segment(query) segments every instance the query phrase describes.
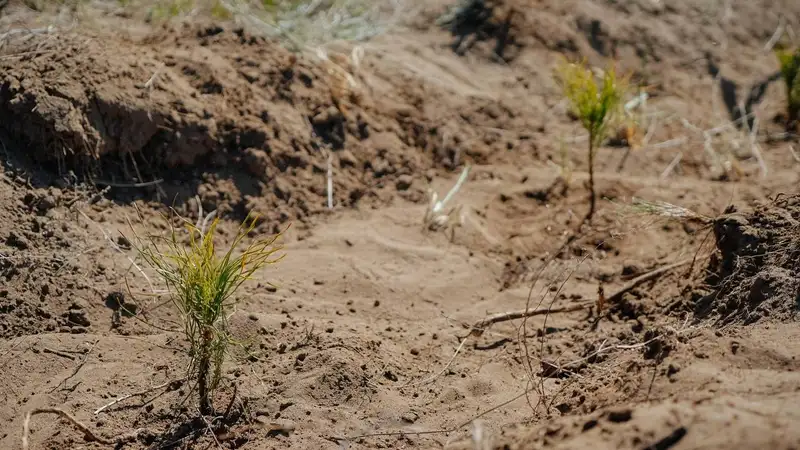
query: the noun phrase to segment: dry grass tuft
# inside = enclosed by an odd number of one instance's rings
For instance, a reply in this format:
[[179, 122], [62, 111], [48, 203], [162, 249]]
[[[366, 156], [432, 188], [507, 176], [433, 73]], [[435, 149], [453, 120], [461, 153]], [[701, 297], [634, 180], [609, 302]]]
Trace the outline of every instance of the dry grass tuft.
[[633, 198], [632, 208], [635, 212], [672, 219], [681, 220], [697, 220], [707, 224], [712, 222], [713, 218], [700, 214], [686, 208], [666, 202], [660, 201], [650, 201], [637, 198]]
[[429, 204], [424, 216], [423, 222], [425, 228], [432, 231], [436, 231], [444, 229], [449, 229], [451, 242], [454, 238], [455, 228], [463, 226], [465, 219], [465, 213], [463, 210], [463, 205], [459, 204], [448, 209], [447, 205], [451, 202], [468, 178], [471, 167], [466, 165], [455, 185], [451, 188], [442, 200], [439, 200], [438, 194], [429, 188]]

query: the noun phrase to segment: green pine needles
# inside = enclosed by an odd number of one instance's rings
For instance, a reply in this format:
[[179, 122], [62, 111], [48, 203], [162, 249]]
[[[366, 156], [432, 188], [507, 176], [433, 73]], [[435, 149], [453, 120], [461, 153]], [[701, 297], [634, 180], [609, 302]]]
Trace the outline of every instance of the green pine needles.
[[613, 67], [609, 67], [599, 79], [590, 68], [586, 67], [585, 63], [576, 63], [564, 62], [558, 68], [558, 78], [560, 82], [565, 96], [569, 102], [572, 110], [575, 115], [589, 134], [588, 157], [589, 173], [590, 207], [586, 220], [590, 220], [594, 215], [596, 208], [596, 196], [594, 178], [594, 159], [596, 148], [600, 146], [607, 136], [610, 125], [616, 116], [621, 110], [626, 81], [618, 77]]
[[259, 239], [245, 246], [242, 252], [236, 256], [234, 252], [255, 228], [257, 217], [249, 214], [240, 226], [230, 245], [221, 256], [217, 254], [214, 239], [219, 220], [215, 219], [206, 231], [180, 217], [189, 236], [188, 245], [181, 243], [179, 230], [170, 224], [170, 233], [166, 236], [151, 236], [144, 240], [139, 240], [138, 253], [165, 281], [170, 291], [171, 297], [182, 318], [185, 335], [190, 345], [189, 379], [196, 380], [201, 415], [213, 414], [211, 397], [221, 378], [221, 369], [232, 338], [228, 328], [228, 320], [237, 302], [234, 295], [238, 288], [257, 271], [266, 265], [278, 262], [282, 257], [274, 257], [283, 248], [275, 243], [281, 234]]
[[780, 46], [776, 46], [774, 51], [779, 61], [781, 74], [786, 86], [787, 98], [787, 129], [791, 131], [795, 130], [800, 120], [800, 48], [791, 49]]

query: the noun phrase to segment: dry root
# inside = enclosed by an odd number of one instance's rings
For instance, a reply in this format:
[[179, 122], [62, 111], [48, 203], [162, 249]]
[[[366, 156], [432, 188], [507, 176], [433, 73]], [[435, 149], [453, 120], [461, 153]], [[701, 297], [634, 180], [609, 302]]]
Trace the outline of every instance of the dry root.
[[85, 438], [89, 441], [96, 442], [106, 445], [113, 445], [133, 439], [138, 435], [139, 430], [134, 432], [121, 435], [113, 439], [106, 439], [96, 434], [86, 426], [69, 413], [59, 408], [35, 408], [27, 413], [24, 422], [22, 440], [22, 450], [29, 450], [30, 421], [33, 415], [42, 414], [56, 414], [69, 422], [75, 427], [85, 434]]

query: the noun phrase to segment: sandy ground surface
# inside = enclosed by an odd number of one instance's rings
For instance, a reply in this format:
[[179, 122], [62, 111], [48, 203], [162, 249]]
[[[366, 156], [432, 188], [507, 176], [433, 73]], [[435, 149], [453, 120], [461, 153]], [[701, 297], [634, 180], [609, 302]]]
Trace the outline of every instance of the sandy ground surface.
[[[744, 98], [778, 70], [773, 54], [763, 49], [780, 23], [800, 31], [800, 4], [793, 1], [507, 1], [498, 6], [493, 19], [454, 51], [452, 34], [434, 24], [448, 2], [420, 2], [406, 25], [365, 43], [355, 90], [320, 61], [293, 53], [232, 23], [194, 20], [156, 28], [94, 5], [91, 26], [41, 28], [49, 19], [13, 2], [2, 9], [0, 44], [0, 137], [4, 164], [0, 176], [0, 374], [0, 448], [19, 448], [25, 414], [34, 408], [60, 407], [105, 439], [136, 432], [121, 448], [184, 448], [301, 449], [419, 448], [800, 449], [800, 275], [800, 164], [796, 134], [783, 134], [784, 86], [774, 81], [751, 108], [759, 126], [754, 138], [730, 125], [724, 92]], [[285, 259], [243, 286], [231, 324], [245, 346], [234, 350], [213, 404], [236, 412], [223, 419], [200, 418], [183, 371], [188, 359], [175, 314], [156, 275], [140, 261], [125, 235], [163, 231], [166, 205], [195, 221], [200, 209], [222, 216], [221, 241], [229, 240], [247, 211], [263, 215], [258, 232], [285, 230]], [[605, 146], [598, 151], [599, 212], [590, 224], [575, 232], [587, 210], [585, 135], [567, 113], [551, 70], [563, 55], [601, 65], [612, 56], [650, 93], [640, 149]], [[452, 236], [423, 229], [429, 187], [444, 195], [467, 163], [473, 168], [456, 200], [466, 215]], [[30, 449], [105, 448], [56, 415], [35, 415], [31, 420]], [[632, 209], [633, 198], [671, 202], [699, 215], [676, 220]], [[501, 323], [470, 333], [472, 325], [493, 314], [526, 309], [535, 307], [570, 310]], [[637, 277], [674, 263], [682, 263], [614, 297]], [[328, 161], [333, 172], [333, 211], [325, 205]], [[504, 41], [503, 24], [513, 9], [511, 26]], [[138, 394], [95, 411], [126, 394]], [[495, 57], [500, 39], [505, 59]]]

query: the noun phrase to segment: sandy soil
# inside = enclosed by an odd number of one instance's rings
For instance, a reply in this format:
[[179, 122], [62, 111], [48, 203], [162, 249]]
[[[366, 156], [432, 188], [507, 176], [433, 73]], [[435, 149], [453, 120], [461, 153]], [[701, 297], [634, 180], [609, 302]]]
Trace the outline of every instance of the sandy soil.
[[[726, 110], [725, 92], [743, 99], [778, 70], [773, 55], [763, 49], [780, 22], [800, 30], [800, 4], [793, 1], [506, 1], [458, 47], [452, 33], [434, 24], [450, 2], [421, 2], [407, 25], [363, 44], [364, 55], [352, 90], [318, 60], [293, 53], [232, 23], [193, 20], [157, 28], [98, 9], [86, 28], [38, 29], [48, 19], [12, 2], [2, 9], [1, 25], [14, 32], [0, 36], [0, 139], [4, 164], [0, 176], [0, 371], [0, 448], [19, 448], [25, 414], [34, 408], [60, 407], [106, 440], [134, 432], [121, 448], [446, 448], [800, 449], [800, 326], [800, 215], [798, 141], [782, 124], [783, 86], [774, 81], [753, 106], [761, 164], [746, 132], [728, 125], [737, 112]], [[127, 235], [166, 230], [160, 216], [170, 206], [191, 219], [215, 209], [222, 218], [221, 240], [229, 240], [238, 222], [251, 210], [263, 215], [258, 232], [285, 230], [285, 259], [245, 285], [231, 322], [243, 346], [235, 348], [214, 402], [224, 419], [200, 418], [183, 371], [188, 359], [173, 310], [156, 275], [138, 260]], [[598, 151], [599, 212], [590, 225], [577, 229], [588, 208], [584, 135], [567, 113], [551, 70], [562, 55], [602, 65], [612, 56], [650, 92], [642, 146], [626, 155], [626, 147], [606, 145]], [[443, 195], [466, 163], [473, 168], [456, 201], [465, 211], [464, 224], [451, 236], [422, 227], [430, 187]], [[102, 448], [64, 419], [40, 414], [31, 419], [30, 449]], [[695, 212], [695, 217], [668, 218], [633, 208], [633, 198], [668, 202]], [[569, 310], [470, 329], [490, 315], [527, 307]], [[636, 278], [673, 263], [675, 267], [614, 296]], [[332, 170], [334, 209], [327, 209], [326, 174]]]

